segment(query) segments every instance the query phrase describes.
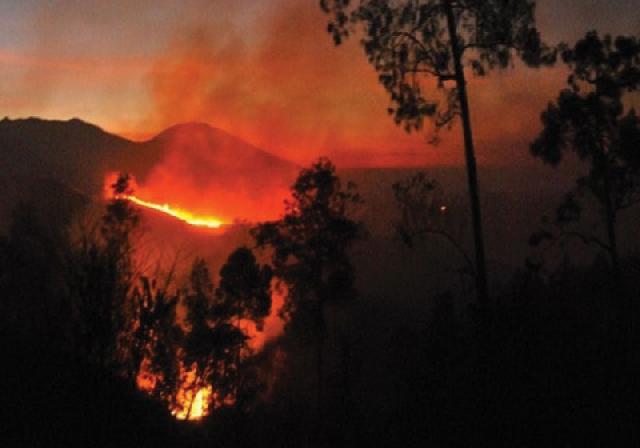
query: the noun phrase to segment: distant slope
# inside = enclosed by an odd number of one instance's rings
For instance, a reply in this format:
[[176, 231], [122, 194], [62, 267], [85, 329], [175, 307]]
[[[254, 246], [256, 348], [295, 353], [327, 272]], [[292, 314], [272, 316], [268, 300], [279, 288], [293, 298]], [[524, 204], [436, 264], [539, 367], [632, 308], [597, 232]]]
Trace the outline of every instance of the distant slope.
[[33, 118], [12, 120], [5, 118], [0, 123], [0, 162], [3, 168], [0, 176], [7, 178], [52, 178], [91, 194], [99, 191], [107, 160], [116, 158], [134, 144], [125, 139], [106, 132], [96, 126], [74, 119], [68, 121], [44, 120]]
[[169, 167], [188, 174], [199, 185], [214, 183], [231, 188], [239, 184], [253, 183], [255, 188], [267, 185], [279, 185], [283, 178], [289, 178], [300, 170], [295, 164], [273, 155], [223, 131], [202, 123], [187, 123], [172, 126], [148, 141], [133, 144], [133, 150], [127, 151], [116, 160], [110, 161], [113, 167], [123, 169], [133, 173], [141, 183], [149, 181], [154, 168], [163, 163], [169, 163]]
[[[136, 142], [111, 134], [92, 124], [76, 119], [62, 121], [33, 118], [11, 120], [6, 118], [0, 122], [0, 184], [7, 186], [0, 195], [0, 217], [22, 196], [14, 193], [30, 188], [27, 184], [36, 179], [48, 179], [61, 183], [90, 197], [101, 198], [104, 187], [105, 175], [109, 172], [128, 172], [135, 176], [139, 190], [147, 199], [188, 208], [194, 207], [196, 213], [213, 213], [228, 219], [263, 219], [277, 216], [282, 208], [282, 199], [299, 170], [298, 166], [251, 145], [236, 137], [202, 123], [180, 124], [167, 129], [148, 141]], [[41, 198], [46, 201], [56, 201], [52, 191]]]
[[0, 161], [3, 167], [2, 176], [26, 176], [55, 178], [87, 193], [100, 192], [103, 186], [104, 175], [107, 170], [130, 172], [142, 182], [146, 182], [151, 171], [170, 156], [179, 153], [181, 165], [174, 168], [188, 168], [190, 175], [199, 178], [205, 176], [212, 179], [223, 174], [226, 179], [232, 176], [249, 182], [257, 176], [260, 183], [278, 183], [277, 178], [283, 176], [287, 177], [298, 170], [297, 166], [249, 144], [238, 138], [205, 124], [193, 123], [175, 125], [148, 141], [134, 142], [107, 132], [96, 126], [78, 119], [63, 121], [32, 118], [11, 120], [6, 118], [0, 121]]

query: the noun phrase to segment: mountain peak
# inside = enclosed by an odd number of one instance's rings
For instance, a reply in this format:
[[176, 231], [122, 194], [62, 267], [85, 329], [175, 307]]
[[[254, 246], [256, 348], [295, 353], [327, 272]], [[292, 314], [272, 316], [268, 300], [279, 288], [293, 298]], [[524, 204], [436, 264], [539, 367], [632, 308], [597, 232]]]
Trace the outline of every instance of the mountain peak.
[[215, 135], [232, 137], [231, 135], [204, 122], [186, 122], [173, 125], [161, 132], [155, 137], [152, 140], [164, 139], [182, 135]]

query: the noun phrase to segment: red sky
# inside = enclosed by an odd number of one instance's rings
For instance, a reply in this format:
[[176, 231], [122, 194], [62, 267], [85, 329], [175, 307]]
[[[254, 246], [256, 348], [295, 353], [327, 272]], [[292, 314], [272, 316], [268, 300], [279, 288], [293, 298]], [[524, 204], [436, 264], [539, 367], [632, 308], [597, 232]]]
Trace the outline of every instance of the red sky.
[[[303, 164], [320, 155], [328, 155], [341, 166], [407, 166], [462, 163], [459, 129], [444, 133], [439, 147], [428, 146], [429, 129], [418, 135], [406, 135], [385, 112], [389, 101], [355, 39], [336, 49], [325, 30], [326, 22], [316, 0], [190, 0], [186, 1], [160, 0], [93, 2], [71, 0], [42, 2], [27, 0], [0, 4], [0, 25], [4, 31], [0, 40], [0, 115], [67, 119], [75, 116], [95, 123], [110, 131], [142, 140], [175, 123], [189, 121], [204, 121], [277, 154]], [[490, 164], [514, 164], [528, 161], [527, 145], [539, 128], [538, 114], [562, 86], [565, 75], [562, 69], [529, 70], [518, 67], [480, 80], [471, 80], [471, 105], [480, 163]], [[604, 32], [629, 33], [640, 29], [640, 6], [636, 0], [539, 1], [538, 19], [548, 41], [574, 40], [592, 27]]]

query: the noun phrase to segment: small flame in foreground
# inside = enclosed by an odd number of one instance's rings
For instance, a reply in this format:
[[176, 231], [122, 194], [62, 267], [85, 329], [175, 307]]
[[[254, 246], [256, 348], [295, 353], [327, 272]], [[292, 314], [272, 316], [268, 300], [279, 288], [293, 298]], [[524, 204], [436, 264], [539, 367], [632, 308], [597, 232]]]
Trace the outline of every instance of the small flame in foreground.
[[[196, 377], [194, 371], [185, 369], [181, 362], [180, 369], [180, 377], [181, 385], [175, 393], [175, 402], [170, 407], [171, 414], [178, 420], [187, 420], [194, 421], [199, 420], [207, 416], [215, 398], [212, 387], [210, 386], [195, 383]], [[138, 389], [148, 394], [153, 395], [154, 391], [161, 376], [151, 371], [151, 362], [149, 358], [145, 358], [142, 363], [136, 379]]]
[[180, 420], [198, 420], [208, 415], [209, 407], [211, 399], [212, 391], [211, 387], [201, 387], [197, 392], [190, 390], [181, 390], [178, 394], [178, 400], [179, 404], [178, 408], [173, 410], [172, 413], [174, 417]]
[[212, 229], [218, 229], [225, 223], [221, 220], [213, 217], [203, 216], [197, 216], [185, 210], [174, 208], [167, 204], [159, 204], [144, 200], [132, 195], [121, 195], [121, 197], [141, 206], [161, 212], [183, 221], [187, 224], [200, 227], [204, 227]]

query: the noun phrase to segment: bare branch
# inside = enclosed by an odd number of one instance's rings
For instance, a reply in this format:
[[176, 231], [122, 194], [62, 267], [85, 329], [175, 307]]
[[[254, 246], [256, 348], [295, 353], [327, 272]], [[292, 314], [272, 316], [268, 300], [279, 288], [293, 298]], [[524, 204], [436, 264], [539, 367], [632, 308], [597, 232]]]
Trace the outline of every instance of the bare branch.
[[463, 258], [468, 269], [472, 276], [475, 276], [476, 274], [475, 268], [471, 259], [466, 252], [462, 247], [451, 235], [446, 232], [442, 230], [430, 229], [423, 229], [417, 232], [415, 236], [424, 236], [433, 235], [442, 237], [450, 243]]

